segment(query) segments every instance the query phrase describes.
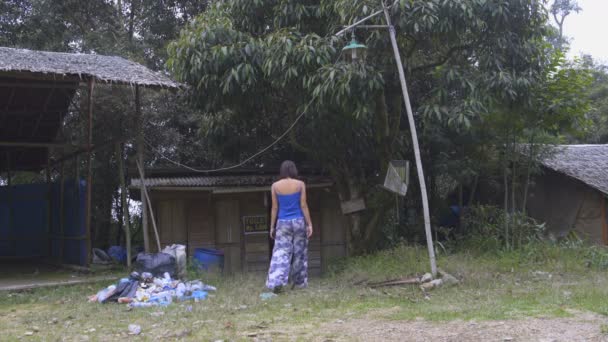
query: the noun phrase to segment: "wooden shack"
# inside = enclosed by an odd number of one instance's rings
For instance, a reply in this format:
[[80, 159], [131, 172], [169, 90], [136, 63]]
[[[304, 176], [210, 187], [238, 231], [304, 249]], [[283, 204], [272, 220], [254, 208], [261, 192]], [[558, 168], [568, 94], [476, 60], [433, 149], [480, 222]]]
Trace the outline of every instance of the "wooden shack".
[[573, 231], [581, 238], [597, 244], [608, 245], [608, 207], [606, 199], [608, 195], [608, 145], [562, 145], [556, 147], [554, 153], [549, 157], [542, 161], [543, 173], [535, 178], [530, 190], [527, 208], [529, 214], [540, 221], [545, 222], [549, 233], [557, 238], [562, 237]]
[[[189, 175], [161, 175], [153, 170], [147, 170], [145, 182], [153, 208], [162, 246], [177, 243], [187, 246], [188, 255], [192, 256], [197, 248], [209, 248], [222, 250], [224, 254], [224, 271], [228, 273], [241, 272], [267, 272], [269, 264], [273, 243], [268, 234], [271, 207], [270, 186], [277, 177], [266, 174], [246, 173], [211, 176]], [[307, 184], [308, 202], [315, 231], [309, 243], [309, 274], [318, 275], [325, 270], [331, 261], [346, 256], [346, 220], [342, 214], [339, 199], [329, 178], [321, 176], [306, 176], [302, 178]], [[132, 189], [138, 189], [141, 183], [138, 179], [132, 179], [131, 184]]]

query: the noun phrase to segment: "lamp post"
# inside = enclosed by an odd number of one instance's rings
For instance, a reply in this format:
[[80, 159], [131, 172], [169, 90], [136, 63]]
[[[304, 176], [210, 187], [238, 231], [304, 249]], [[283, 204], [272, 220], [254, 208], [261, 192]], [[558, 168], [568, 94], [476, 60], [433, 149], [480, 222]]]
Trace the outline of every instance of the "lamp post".
[[354, 63], [360, 60], [364, 60], [367, 48], [366, 46], [357, 42], [355, 36], [353, 31], [353, 36], [351, 42], [341, 50], [346, 53], [347, 59]]
[[[403, 98], [407, 114], [414, 151], [416, 165], [421, 194], [425, 231], [432, 275], [435, 277], [437, 273], [436, 259], [432, 237], [430, 222], [430, 214], [426, 184], [424, 176], [419, 145], [415, 123], [407, 87], [403, 65], [397, 43], [395, 30], [392, 24], [389, 12], [389, 7], [381, 0], [382, 6], [382, 10], [376, 12], [363, 19], [362, 19], [338, 32], [335, 36], [340, 36], [346, 32], [356, 27], [379, 28], [388, 28], [389, 35], [395, 60], [397, 66]], [[386, 21], [386, 26], [382, 25], [373, 25], [367, 26], [362, 24], [366, 21], [383, 13]], [[346, 48], [353, 45], [353, 41]], [[350, 50], [356, 50], [353, 46]]]

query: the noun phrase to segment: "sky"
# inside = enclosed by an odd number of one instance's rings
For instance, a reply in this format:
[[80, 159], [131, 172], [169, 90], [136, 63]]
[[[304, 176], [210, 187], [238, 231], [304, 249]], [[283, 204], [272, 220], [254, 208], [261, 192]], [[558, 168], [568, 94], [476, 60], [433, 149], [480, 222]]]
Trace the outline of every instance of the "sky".
[[564, 34], [571, 38], [571, 47], [570, 56], [577, 56], [583, 53], [592, 55], [596, 60], [608, 64], [608, 0], [578, 0], [579, 5], [583, 8], [581, 12], [572, 14], [566, 18], [564, 26]]

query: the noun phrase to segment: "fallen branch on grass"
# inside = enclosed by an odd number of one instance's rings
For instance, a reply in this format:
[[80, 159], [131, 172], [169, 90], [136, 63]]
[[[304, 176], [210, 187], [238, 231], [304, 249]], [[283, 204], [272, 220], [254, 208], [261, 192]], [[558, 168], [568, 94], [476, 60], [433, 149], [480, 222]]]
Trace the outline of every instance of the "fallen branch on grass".
[[416, 285], [420, 283], [420, 281], [418, 277], [414, 277], [410, 278], [404, 278], [391, 280], [375, 283], [369, 283], [368, 286], [372, 288], [384, 287], [389, 286], [394, 286], [403, 285], [416, 284]]

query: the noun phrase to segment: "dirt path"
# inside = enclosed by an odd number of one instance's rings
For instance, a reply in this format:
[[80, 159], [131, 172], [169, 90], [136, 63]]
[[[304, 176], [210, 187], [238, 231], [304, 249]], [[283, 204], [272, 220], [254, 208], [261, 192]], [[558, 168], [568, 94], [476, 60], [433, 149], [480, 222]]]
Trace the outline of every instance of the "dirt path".
[[378, 319], [376, 315], [370, 315], [366, 318], [339, 320], [318, 325], [306, 324], [262, 331], [244, 333], [243, 337], [254, 341], [299, 340], [326, 342], [359, 341], [400, 341], [417, 342], [496, 341], [506, 342], [511, 341], [561, 342], [596, 341], [608, 341], [608, 334], [601, 330], [608, 328], [608, 317], [598, 315], [590, 313], [573, 312], [574, 317], [564, 318], [534, 318], [498, 321], [466, 321], [432, 322], [425, 320], [401, 321]]
[[322, 325], [318, 331], [322, 331], [325, 337], [314, 337], [319, 341], [468, 341], [568, 341], [608, 341], [608, 334], [602, 333], [602, 325], [608, 324], [608, 318], [589, 313], [576, 313], [574, 317], [568, 318], [533, 318], [516, 320], [474, 322], [470, 321], [430, 322], [425, 320], [413, 321], [392, 321], [373, 319], [357, 319], [333, 322]]

